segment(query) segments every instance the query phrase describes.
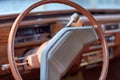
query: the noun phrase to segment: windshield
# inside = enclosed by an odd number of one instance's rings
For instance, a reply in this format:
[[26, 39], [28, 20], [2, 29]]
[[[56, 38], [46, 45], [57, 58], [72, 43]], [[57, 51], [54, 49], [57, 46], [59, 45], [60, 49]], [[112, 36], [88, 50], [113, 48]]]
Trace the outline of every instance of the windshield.
[[[22, 12], [24, 10], [32, 4], [38, 1], [41, 1], [39, 0], [0, 0], [0, 9], [1, 7], [0, 11], [0, 15], [9, 14], [14, 14]], [[120, 4], [120, 0], [70, 0], [74, 2], [75, 2], [83, 7], [87, 9], [120, 9], [120, 5], [118, 4]], [[56, 4], [54, 5], [45, 5], [34, 10], [35, 11], [39, 11], [43, 10], [41, 11], [50, 10], [56, 10], [67, 9], [71, 9], [73, 8], [64, 5]], [[59, 5], [62, 7], [57, 6]]]

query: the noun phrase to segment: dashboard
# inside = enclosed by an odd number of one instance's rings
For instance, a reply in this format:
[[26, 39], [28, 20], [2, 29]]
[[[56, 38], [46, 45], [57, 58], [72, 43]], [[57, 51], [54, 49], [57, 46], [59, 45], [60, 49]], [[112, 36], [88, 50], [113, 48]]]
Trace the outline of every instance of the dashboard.
[[[103, 32], [106, 39], [109, 50], [109, 56], [110, 60], [116, 58], [114, 57], [119, 57], [119, 51], [115, 49], [118, 48], [119, 48], [119, 40], [120, 28], [119, 15], [102, 15], [104, 16], [98, 15], [100, 16], [94, 16], [97, 20], [101, 27]], [[103, 58], [102, 59], [103, 55], [102, 57], [101, 45], [99, 41], [89, 46], [87, 46], [87, 48], [83, 50], [83, 55], [82, 64], [79, 66], [84, 66], [88, 68], [89, 68], [101, 65], [100, 61], [101, 62]], [[87, 20], [83, 20], [84, 24], [83, 22], [83, 25], [90, 25], [90, 24]]]
[[[71, 13], [72, 15], [74, 11], [68, 10], [70, 11], [54, 11], [50, 13], [51, 12], [43, 12], [44, 14], [37, 12], [39, 13], [35, 13], [31, 14], [25, 18], [19, 27], [19, 28], [17, 31], [15, 39], [15, 55], [18, 57], [24, 56], [26, 52], [27, 52], [32, 49], [39, 46], [44, 42], [49, 40], [50, 39], [61, 29], [66, 25], [69, 20]], [[107, 10], [101, 10], [96, 12], [93, 10], [89, 11], [92, 13], [94, 13], [95, 18], [100, 25], [106, 38], [107, 44], [109, 48], [109, 52], [110, 60], [120, 56], [119, 50], [120, 48], [120, 14], [114, 12], [118, 12], [113, 10], [110, 10], [113, 12], [109, 12], [113, 14], [109, 14], [105, 11]], [[84, 67], [85, 69], [92, 68], [98, 66], [100, 66], [102, 61], [102, 56], [101, 45], [99, 41], [98, 41], [94, 43], [86, 46], [84, 48], [82, 51], [82, 62], [80, 65], [80, 67]], [[15, 19], [17, 15], [16, 13], [16, 15], [12, 15], [1, 17], [0, 20], [0, 59], [1, 59], [0, 64], [1, 66], [8, 63], [7, 56], [7, 43], [9, 34], [12, 24]], [[72, 23], [71, 27], [72, 26], [74, 27], [79, 26], [77, 27], [86, 26], [91, 26], [91, 25], [87, 18], [83, 16], [80, 14], [81, 15], [79, 21], [75, 23]], [[9, 69], [8, 71], [3, 71], [1, 68], [0, 70], [0, 75], [3, 75], [9, 73]], [[41, 18], [42, 16], [42, 20]]]

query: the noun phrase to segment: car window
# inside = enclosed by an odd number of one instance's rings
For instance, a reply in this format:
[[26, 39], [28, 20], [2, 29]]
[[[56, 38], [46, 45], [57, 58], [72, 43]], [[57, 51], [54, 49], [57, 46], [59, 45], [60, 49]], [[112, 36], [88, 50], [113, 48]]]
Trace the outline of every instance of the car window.
[[[0, 15], [9, 14], [19, 13], [26, 9], [27, 7], [38, 1], [41, 1], [39, 0], [0, 0], [0, 9], [1, 7], [0, 11]], [[120, 4], [120, 0], [70, 0], [82, 6], [87, 9], [120, 9], [120, 5], [118, 4]], [[71, 9], [73, 8], [64, 5], [58, 4], [51, 5], [53, 4], [49, 5], [45, 5], [41, 7], [37, 8], [34, 10], [32, 11], [39, 11], [44, 10], [42, 11], [49, 10], [56, 10], [67, 9]]]

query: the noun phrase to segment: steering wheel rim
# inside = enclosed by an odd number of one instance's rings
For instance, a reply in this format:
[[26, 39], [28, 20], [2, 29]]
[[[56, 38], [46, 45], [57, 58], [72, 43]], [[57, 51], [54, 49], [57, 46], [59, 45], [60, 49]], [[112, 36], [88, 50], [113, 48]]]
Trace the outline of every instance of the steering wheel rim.
[[8, 59], [10, 66], [10, 68], [15, 79], [16, 80], [22, 80], [22, 78], [17, 68], [17, 67], [14, 56], [15, 56], [14, 53], [14, 41], [17, 29], [18, 29], [18, 27], [20, 24], [22, 20], [30, 11], [39, 6], [51, 3], [57, 3], [64, 4], [70, 6], [74, 8], [80, 13], [81, 13], [86, 16], [89, 20], [90, 22], [93, 26], [97, 33], [97, 35], [98, 35], [102, 45], [103, 57], [103, 64], [101, 74], [99, 78], [99, 80], [105, 80], [106, 78], [106, 77], [108, 70], [109, 61], [108, 50], [105, 38], [101, 28], [97, 22], [91, 14], [86, 10], [79, 5], [68, 0], [47, 0], [43, 1], [40, 1], [35, 3], [28, 8], [22, 13], [18, 16], [13, 24], [9, 35], [8, 42]]

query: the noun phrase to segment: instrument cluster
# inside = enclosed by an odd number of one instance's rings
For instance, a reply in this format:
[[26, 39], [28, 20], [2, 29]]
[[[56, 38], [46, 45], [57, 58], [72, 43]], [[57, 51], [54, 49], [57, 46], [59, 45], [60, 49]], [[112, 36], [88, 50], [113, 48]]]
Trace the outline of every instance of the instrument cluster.
[[46, 39], [50, 38], [50, 34], [51, 30], [50, 31], [50, 26], [48, 25], [42, 26], [44, 25], [40, 26], [42, 25], [30, 25], [32, 26], [23, 27], [19, 28], [16, 34], [15, 43], [22, 43], [27, 42], [40, 41], [42, 39]]

